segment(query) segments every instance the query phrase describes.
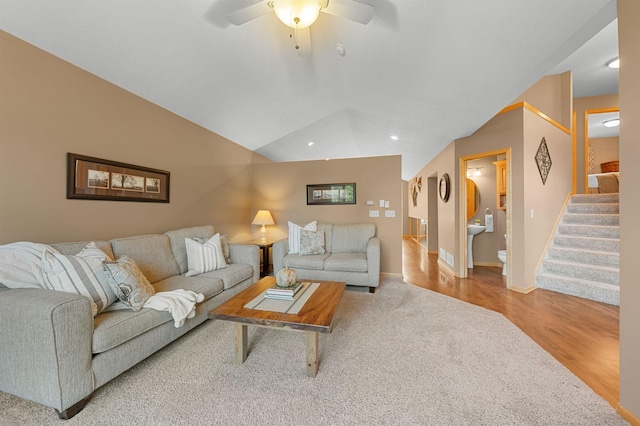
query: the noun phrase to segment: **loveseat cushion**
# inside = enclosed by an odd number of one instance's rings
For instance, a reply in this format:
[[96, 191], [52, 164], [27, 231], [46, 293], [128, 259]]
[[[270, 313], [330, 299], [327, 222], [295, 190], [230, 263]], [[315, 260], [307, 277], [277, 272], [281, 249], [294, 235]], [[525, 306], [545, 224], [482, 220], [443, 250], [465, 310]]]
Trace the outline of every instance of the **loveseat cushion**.
[[188, 264], [185, 243], [185, 238], [198, 238], [206, 241], [214, 235], [214, 227], [211, 225], [205, 225], [179, 229], [166, 232], [165, 235], [169, 238], [172, 252], [178, 264], [180, 274], [184, 274], [188, 269]]
[[131, 237], [116, 239], [110, 241], [116, 258], [126, 255], [134, 259], [142, 273], [152, 284], [163, 279], [179, 274], [179, 268], [176, 260], [173, 255], [169, 238], [164, 235], [143, 235]]
[[325, 260], [331, 255], [328, 253], [321, 255], [309, 255], [289, 254], [283, 258], [283, 264], [293, 269], [300, 268], [300, 269], [319, 270], [323, 270]]
[[368, 272], [368, 267], [366, 253], [334, 253], [325, 260], [324, 265], [324, 269], [327, 271], [356, 272]]
[[222, 280], [225, 291], [226, 290], [231, 288], [243, 281], [253, 277], [253, 269], [251, 265], [245, 264], [231, 264], [225, 268], [207, 272], [197, 276], [200, 277], [212, 279], [214, 278]]
[[358, 224], [334, 224], [332, 230], [331, 253], [349, 253], [362, 252], [366, 253], [369, 239], [375, 236], [375, 224], [371, 223], [362, 223]]

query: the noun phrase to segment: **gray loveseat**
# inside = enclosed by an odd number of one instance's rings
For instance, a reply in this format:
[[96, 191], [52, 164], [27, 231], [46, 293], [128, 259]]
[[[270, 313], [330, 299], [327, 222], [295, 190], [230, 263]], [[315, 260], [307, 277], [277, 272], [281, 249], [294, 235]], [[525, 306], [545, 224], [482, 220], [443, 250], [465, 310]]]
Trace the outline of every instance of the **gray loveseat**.
[[326, 254], [304, 255], [289, 253], [288, 239], [278, 240], [273, 246], [273, 257], [274, 271], [276, 272], [286, 265], [296, 271], [298, 278], [310, 280], [324, 280], [345, 282], [349, 285], [369, 287], [369, 291], [373, 293], [379, 284], [380, 276], [380, 240], [375, 235], [376, 230], [374, 223], [342, 224], [317, 223], [318, 231], [324, 231]]
[[[182, 327], [176, 328], [171, 313], [144, 308], [136, 312], [129, 309], [103, 312], [94, 318], [90, 300], [84, 296], [43, 289], [10, 289], [0, 284], [0, 321], [3, 325], [0, 342], [0, 390], [56, 409], [61, 418], [70, 418], [82, 409], [93, 391], [206, 320], [208, 311], [244, 289], [259, 279], [259, 247], [251, 245], [230, 245], [231, 266], [192, 277], [183, 276], [187, 269], [187, 259], [184, 239], [194, 237], [207, 239], [214, 235], [214, 226], [201, 226], [171, 231], [164, 234], [136, 236], [105, 241], [96, 241], [96, 245], [113, 259], [126, 255], [133, 258], [156, 292], [184, 289], [204, 294], [206, 300], [196, 305], [195, 317], [186, 320]], [[76, 255], [88, 242], [77, 242], [51, 245], [64, 254]]]

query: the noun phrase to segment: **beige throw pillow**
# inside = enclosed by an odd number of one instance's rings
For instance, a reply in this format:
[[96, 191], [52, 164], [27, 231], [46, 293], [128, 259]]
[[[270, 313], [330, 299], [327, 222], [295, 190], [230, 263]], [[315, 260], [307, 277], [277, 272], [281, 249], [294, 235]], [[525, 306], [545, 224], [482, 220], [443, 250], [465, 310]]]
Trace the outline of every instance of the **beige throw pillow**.
[[153, 287], [142, 273], [135, 261], [126, 255], [121, 257], [116, 262], [104, 262], [103, 265], [106, 279], [114, 290], [121, 301], [136, 311], [142, 309], [145, 303], [155, 292]]
[[324, 231], [310, 231], [305, 229], [301, 229], [300, 234], [300, 255], [319, 255], [327, 253], [324, 247], [325, 243]]

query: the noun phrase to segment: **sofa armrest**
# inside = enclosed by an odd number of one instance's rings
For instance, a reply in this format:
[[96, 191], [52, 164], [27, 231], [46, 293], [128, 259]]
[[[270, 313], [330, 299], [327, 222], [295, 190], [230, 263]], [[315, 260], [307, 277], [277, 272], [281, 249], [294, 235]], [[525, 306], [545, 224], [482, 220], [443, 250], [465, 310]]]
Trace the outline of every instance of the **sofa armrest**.
[[274, 270], [274, 274], [284, 267], [283, 261], [284, 257], [288, 254], [288, 249], [289, 247], [288, 242], [288, 238], [287, 238], [277, 241], [273, 244], [272, 251]]
[[231, 262], [237, 264], [248, 264], [252, 266], [253, 270], [253, 281], [256, 282], [260, 279], [260, 249], [258, 245], [236, 244], [229, 244]]
[[92, 348], [93, 320], [91, 302], [87, 297], [69, 293], [40, 289], [0, 289], [0, 322], [3, 328], [0, 337], [0, 390], [63, 411], [88, 397], [94, 391], [94, 381], [92, 369]]
[[373, 237], [369, 239], [367, 246], [367, 260], [369, 280], [369, 287], [376, 287], [379, 285], [380, 275], [380, 239], [377, 237]]

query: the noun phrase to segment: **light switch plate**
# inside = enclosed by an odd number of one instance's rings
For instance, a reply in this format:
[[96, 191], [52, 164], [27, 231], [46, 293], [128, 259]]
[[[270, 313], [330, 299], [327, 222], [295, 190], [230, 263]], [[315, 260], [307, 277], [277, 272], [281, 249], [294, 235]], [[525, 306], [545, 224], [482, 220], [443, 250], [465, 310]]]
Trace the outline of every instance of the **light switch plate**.
[[385, 217], [395, 217], [395, 210], [385, 210]]
[[377, 210], [369, 210], [369, 217], [379, 217], [379, 211]]
[[385, 201], [385, 205], [384, 206], [385, 208], [389, 208], [390, 206], [390, 205], [389, 201]]
[[374, 201], [372, 200], [367, 200], [366, 205], [368, 206], [372, 206], [374, 205]]
[[379, 207], [384, 208], [385, 204], [385, 200], [379, 200]]

